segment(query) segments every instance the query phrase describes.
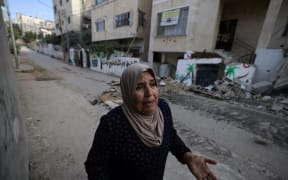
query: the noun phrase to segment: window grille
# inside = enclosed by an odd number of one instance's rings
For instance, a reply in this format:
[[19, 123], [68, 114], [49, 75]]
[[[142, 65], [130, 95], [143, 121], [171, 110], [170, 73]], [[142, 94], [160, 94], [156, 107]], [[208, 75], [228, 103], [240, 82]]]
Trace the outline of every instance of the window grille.
[[124, 26], [126, 26], [130, 25], [130, 12], [125, 13], [120, 15], [117, 15], [115, 21], [115, 26], [116, 28]]

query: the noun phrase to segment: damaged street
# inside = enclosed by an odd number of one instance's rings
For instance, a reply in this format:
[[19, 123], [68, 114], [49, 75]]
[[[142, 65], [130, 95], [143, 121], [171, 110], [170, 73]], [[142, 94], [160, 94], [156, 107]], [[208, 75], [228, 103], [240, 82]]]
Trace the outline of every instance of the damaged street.
[[[107, 75], [86, 69], [71, 66], [52, 58], [35, 52], [23, 46], [20, 58], [20, 70], [16, 72], [25, 123], [28, 132], [30, 179], [50, 180], [65, 179], [87, 179], [83, 164], [85, 160], [100, 117], [114, 107], [122, 103], [119, 87], [119, 77]], [[170, 78], [163, 79], [158, 81], [165, 81], [164, 85], [159, 86], [161, 98], [166, 99], [170, 104], [174, 120], [174, 126], [187, 145], [197, 154], [202, 154], [217, 160], [218, 164], [210, 167], [219, 179], [247, 180], [283, 180], [288, 178], [286, 163], [288, 156], [288, 125], [287, 106], [288, 96], [283, 94], [275, 96], [262, 96], [251, 94], [251, 97], [241, 96], [241, 87], [232, 96], [224, 95], [223, 88], [220, 94], [215, 90], [194, 86], [185, 89], [182, 84]], [[173, 156], [169, 155], [165, 171], [165, 180], [186, 179], [194, 179], [187, 168], [180, 164]]]

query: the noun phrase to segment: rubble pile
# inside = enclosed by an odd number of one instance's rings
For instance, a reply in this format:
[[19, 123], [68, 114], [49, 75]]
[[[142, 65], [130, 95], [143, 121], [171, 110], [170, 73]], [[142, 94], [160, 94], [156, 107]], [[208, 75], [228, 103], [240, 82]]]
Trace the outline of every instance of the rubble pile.
[[[176, 92], [179, 94], [183, 93], [188, 94], [192, 92], [201, 95], [211, 98], [247, 104], [254, 105], [257, 110], [267, 111], [284, 117], [288, 117], [288, 97], [284, 96], [276, 96], [274, 97], [255, 93], [252, 88], [248, 87], [243, 87], [243, 84], [226, 78], [222, 80], [218, 80], [214, 82], [214, 86], [204, 87], [198, 85], [184, 86], [176, 81], [169, 77], [168, 78], [162, 79], [158, 78], [159, 89], [160, 95], [164, 94], [169, 95], [169, 92]], [[93, 105], [102, 103], [106, 105], [110, 109], [114, 108], [122, 103], [122, 100], [120, 90], [120, 81], [113, 81], [108, 83], [112, 87], [104, 91], [103, 91], [101, 95], [89, 102]]]
[[118, 106], [118, 105], [122, 104], [122, 100], [120, 90], [120, 82], [118, 81], [112, 81], [108, 83], [108, 84], [112, 87], [107, 90], [103, 91], [101, 95], [100, 95], [95, 99], [91, 102], [97, 102], [93, 105], [103, 103], [110, 109], [114, 109], [113, 108]]
[[184, 86], [171, 78], [169, 78], [160, 81], [164, 81], [164, 85], [160, 86], [160, 94], [166, 94], [170, 92], [177, 92], [186, 91], [195, 93], [206, 96], [211, 98], [229, 101], [233, 101], [238, 103], [242, 103], [256, 106], [256, 109], [260, 110], [264, 110], [284, 117], [288, 116], [288, 97], [283, 95], [273, 96], [275, 97], [260, 94], [255, 91], [252, 86], [248, 86], [242, 84], [236, 80], [231, 80], [227, 78], [220, 80], [215, 81], [213, 86], [204, 87], [199, 85]]

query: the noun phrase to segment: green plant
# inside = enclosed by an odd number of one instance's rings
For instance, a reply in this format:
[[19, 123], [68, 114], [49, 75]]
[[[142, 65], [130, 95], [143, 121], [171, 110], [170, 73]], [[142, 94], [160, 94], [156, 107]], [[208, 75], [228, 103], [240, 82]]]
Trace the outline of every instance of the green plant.
[[37, 36], [37, 34], [31, 31], [27, 31], [29, 32], [26, 32], [23, 38], [23, 39], [26, 43], [30, 43], [36, 40]]

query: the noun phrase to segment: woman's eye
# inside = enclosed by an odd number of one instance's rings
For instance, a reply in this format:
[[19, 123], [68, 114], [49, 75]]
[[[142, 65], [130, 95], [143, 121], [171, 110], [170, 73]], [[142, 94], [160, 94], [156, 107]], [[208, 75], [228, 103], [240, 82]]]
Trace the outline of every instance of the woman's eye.
[[154, 81], [150, 83], [151, 88], [152, 87], [156, 86], [156, 82]]
[[143, 88], [143, 86], [138, 86], [137, 85], [136, 90], [139, 90]]

